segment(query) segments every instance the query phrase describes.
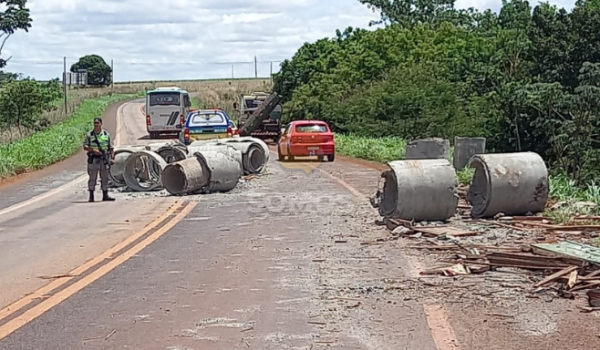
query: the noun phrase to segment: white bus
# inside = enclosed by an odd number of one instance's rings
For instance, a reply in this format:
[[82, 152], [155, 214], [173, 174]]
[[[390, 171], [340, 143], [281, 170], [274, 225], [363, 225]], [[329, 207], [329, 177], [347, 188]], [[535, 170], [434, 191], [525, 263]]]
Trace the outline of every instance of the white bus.
[[146, 91], [146, 101], [145, 106], [147, 130], [151, 139], [157, 138], [161, 133], [179, 133], [183, 126], [191, 105], [191, 101], [187, 91], [177, 87], [162, 87]]

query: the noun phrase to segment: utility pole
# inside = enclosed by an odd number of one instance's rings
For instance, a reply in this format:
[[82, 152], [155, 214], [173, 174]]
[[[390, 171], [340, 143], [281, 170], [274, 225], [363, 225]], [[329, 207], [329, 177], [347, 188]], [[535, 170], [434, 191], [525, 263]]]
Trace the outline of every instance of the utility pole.
[[255, 78], [258, 78], [257, 69], [257, 56], [254, 57], [255, 73]]
[[67, 88], [67, 70], [66, 55], [63, 60], [64, 65], [63, 74], [63, 79], [64, 99], [64, 104], [65, 114], [69, 113], [68, 112], [68, 107]]
[[114, 94], [114, 61], [115, 60], [111, 59], [111, 94]]
[[270, 61], [270, 78], [272, 81], [273, 77], [272, 77], [273, 75], [273, 61]]
[[231, 74], [232, 74], [231, 76], [233, 80], [234, 78], [234, 64], [232, 64], [231, 67]]

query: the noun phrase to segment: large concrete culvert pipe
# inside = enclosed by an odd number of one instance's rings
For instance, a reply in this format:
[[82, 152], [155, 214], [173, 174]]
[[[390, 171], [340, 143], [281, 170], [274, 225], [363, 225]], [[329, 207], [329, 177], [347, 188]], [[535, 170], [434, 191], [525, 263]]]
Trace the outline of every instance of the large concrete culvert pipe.
[[[124, 180], [127, 186], [132, 190], [138, 192], [149, 191], [153, 191], [162, 189], [162, 174], [167, 164], [165, 160], [159, 155], [156, 152], [144, 150], [131, 154], [125, 162], [125, 169], [123, 175]], [[143, 167], [139, 166], [143, 163]], [[144, 174], [146, 171], [148, 174]]]
[[114, 163], [111, 167], [109, 173], [109, 179], [114, 187], [122, 187], [127, 186], [123, 178], [123, 174], [125, 169], [125, 163], [128, 157], [132, 154], [137, 151], [145, 150], [147, 146], [127, 146], [115, 147], [115, 159]]
[[[194, 193], [227, 192], [235, 188], [243, 174], [243, 170], [239, 161], [234, 157], [232, 155], [225, 152], [210, 150], [195, 152], [194, 155], [201, 164], [203, 173], [208, 175], [209, 179], [209, 183]], [[240, 153], [238, 152], [240, 151], [234, 150], [232, 151]]]
[[250, 142], [258, 144], [262, 149], [264, 153], [264, 159], [265, 157], [264, 163], [267, 164], [270, 158], [270, 150], [267, 144], [261, 139], [255, 137], [251, 137], [247, 136], [249, 137], [243, 137], [233, 138], [223, 139], [222, 143], [223, 142], [232, 143], [245, 143]]
[[541, 156], [533, 152], [517, 152], [514, 153], [480, 154], [472, 156], [469, 162], [470, 167], [475, 168], [475, 172], [470, 185], [467, 198], [472, 206], [471, 216], [477, 218], [492, 217], [499, 213], [506, 215], [524, 215], [529, 212], [534, 213], [543, 211], [549, 196], [548, 176], [548, 170]]
[[187, 149], [185, 145], [181, 145], [175, 144], [177, 145], [166, 145], [161, 147], [156, 151], [168, 164], [180, 161], [186, 159], [188, 156]]
[[206, 143], [202, 145], [197, 145], [193, 147], [190, 146], [188, 149], [188, 157], [195, 157], [195, 153], [199, 152], [212, 151], [220, 152], [225, 154], [235, 159], [239, 163], [242, 168], [243, 166], [243, 156], [242, 152], [234, 147], [232, 147], [228, 144], [213, 142], [215, 143]]
[[192, 157], [167, 165], [164, 170], [162, 176], [162, 185], [171, 195], [184, 195], [193, 193], [205, 187], [210, 182], [209, 174], [204, 172], [201, 164], [198, 158]]
[[388, 162], [390, 169], [381, 174], [385, 179], [379, 212], [383, 217], [407, 220], [424, 221], [441, 221], [446, 220], [454, 216], [458, 205], [458, 199], [457, 191], [458, 181], [456, 173], [450, 162], [444, 159], [428, 159], [424, 160], [405, 160]]

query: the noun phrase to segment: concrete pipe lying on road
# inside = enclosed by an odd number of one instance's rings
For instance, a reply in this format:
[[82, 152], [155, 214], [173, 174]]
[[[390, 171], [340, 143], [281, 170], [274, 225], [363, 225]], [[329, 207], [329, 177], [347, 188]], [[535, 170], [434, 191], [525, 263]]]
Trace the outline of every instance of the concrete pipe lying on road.
[[264, 152], [262, 148], [258, 143], [250, 141], [244, 142], [226, 142], [221, 144], [235, 149], [241, 152], [242, 156], [241, 164], [245, 175], [253, 174], [257, 174], [261, 172], [265, 169], [266, 165], [265, 159]]
[[[123, 173], [123, 177], [126, 184], [130, 189], [137, 192], [148, 191], [153, 191], [162, 189], [162, 174], [167, 164], [163, 158], [155, 152], [146, 150], [133, 153], [127, 159], [125, 163], [125, 169]], [[144, 182], [148, 181], [149, 185], [143, 187], [141, 180]], [[149, 179], [145, 180], [143, 174], [146, 171]], [[144, 164], [144, 168], [140, 168], [139, 163]]]
[[216, 142], [212, 143], [206, 143], [202, 145], [197, 145], [193, 147], [188, 147], [188, 157], [195, 157], [195, 153], [199, 152], [210, 151], [214, 151], [221, 152], [233, 158], [243, 167], [243, 156], [241, 152], [235, 148], [227, 144], [219, 143]]
[[165, 145], [157, 149], [155, 152], [159, 154], [168, 164], [180, 161], [188, 158], [188, 154], [187, 147], [182, 144], [168, 144], [170, 145]]
[[433, 138], [429, 139], [425, 139], [415, 140], [408, 143], [406, 148], [405, 155], [406, 160], [438, 159], [444, 159], [450, 162], [450, 143], [448, 139]]
[[123, 174], [125, 167], [125, 162], [129, 156], [133, 153], [137, 151], [145, 150], [147, 148], [144, 146], [122, 146], [118, 147], [115, 147], [115, 163], [111, 166], [109, 174], [109, 179], [113, 187], [122, 187], [127, 186], [123, 178]]
[[264, 154], [264, 159], [265, 157], [264, 163], [267, 164], [270, 158], [270, 150], [267, 144], [261, 139], [247, 136], [248, 137], [244, 137], [232, 138], [222, 139], [222, 142], [233, 143], [239, 143], [252, 142], [256, 143], [262, 147]]
[[485, 154], [486, 138], [482, 137], [455, 137], [454, 144], [454, 150], [453, 163], [455, 170], [463, 170], [468, 164], [471, 157], [476, 154]]
[[171, 195], [182, 195], [191, 194], [205, 187], [210, 182], [209, 174], [204, 172], [202, 165], [197, 157], [193, 157], [169, 164], [165, 168], [162, 175], [162, 185]]
[[458, 180], [455, 170], [446, 159], [431, 159], [429, 160], [411, 160], [393, 161], [388, 163], [391, 169], [383, 172], [381, 176], [385, 179], [383, 191], [379, 208], [379, 213], [386, 218], [421, 221], [441, 221], [446, 220], [454, 216], [458, 205], [458, 197], [457, 192]]
[[477, 218], [492, 217], [499, 213], [506, 215], [524, 215], [529, 212], [534, 213], [543, 211], [549, 196], [548, 171], [543, 159], [535, 152], [517, 152], [515, 153], [481, 154], [475, 155], [469, 160], [469, 166], [476, 169], [470, 185], [467, 198], [472, 206], [471, 216]]
[[[227, 192], [236, 187], [243, 173], [243, 172], [240, 162], [233, 156], [225, 152], [210, 150], [207, 150], [194, 153], [201, 165], [204, 174], [208, 174], [209, 182], [195, 193]], [[242, 153], [233, 149], [232, 149], [233, 152]]]

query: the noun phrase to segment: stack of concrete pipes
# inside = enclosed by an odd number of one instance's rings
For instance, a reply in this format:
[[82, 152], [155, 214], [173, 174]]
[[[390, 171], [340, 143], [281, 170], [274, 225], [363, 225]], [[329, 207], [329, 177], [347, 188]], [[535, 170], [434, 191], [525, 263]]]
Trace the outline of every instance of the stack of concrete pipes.
[[390, 169], [383, 172], [384, 186], [371, 199], [371, 203], [384, 218], [421, 221], [444, 221], [450, 219], [456, 215], [459, 200], [457, 170], [462, 170], [467, 166], [475, 169], [467, 194], [467, 200], [471, 205], [471, 217], [476, 218], [492, 217], [500, 213], [504, 215], [523, 215], [544, 211], [549, 192], [548, 171], [544, 161], [537, 153], [529, 152], [501, 153], [485, 154], [485, 138], [456, 138], [454, 144], [454, 167], [450, 159], [450, 144], [448, 140], [440, 139], [417, 140], [409, 143], [406, 151], [405, 160], [392, 161], [388, 163]]
[[173, 195], [181, 195], [229, 191], [236, 187], [243, 175], [262, 173], [266, 168], [269, 157], [269, 148], [262, 140], [250, 137], [228, 139], [218, 139], [192, 142], [188, 147], [178, 142], [158, 143], [140, 146], [123, 146], [115, 149], [115, 164], [111, 167], [110, 178], [113, 187], [126, 187], [135, 192], [166, 190]]

